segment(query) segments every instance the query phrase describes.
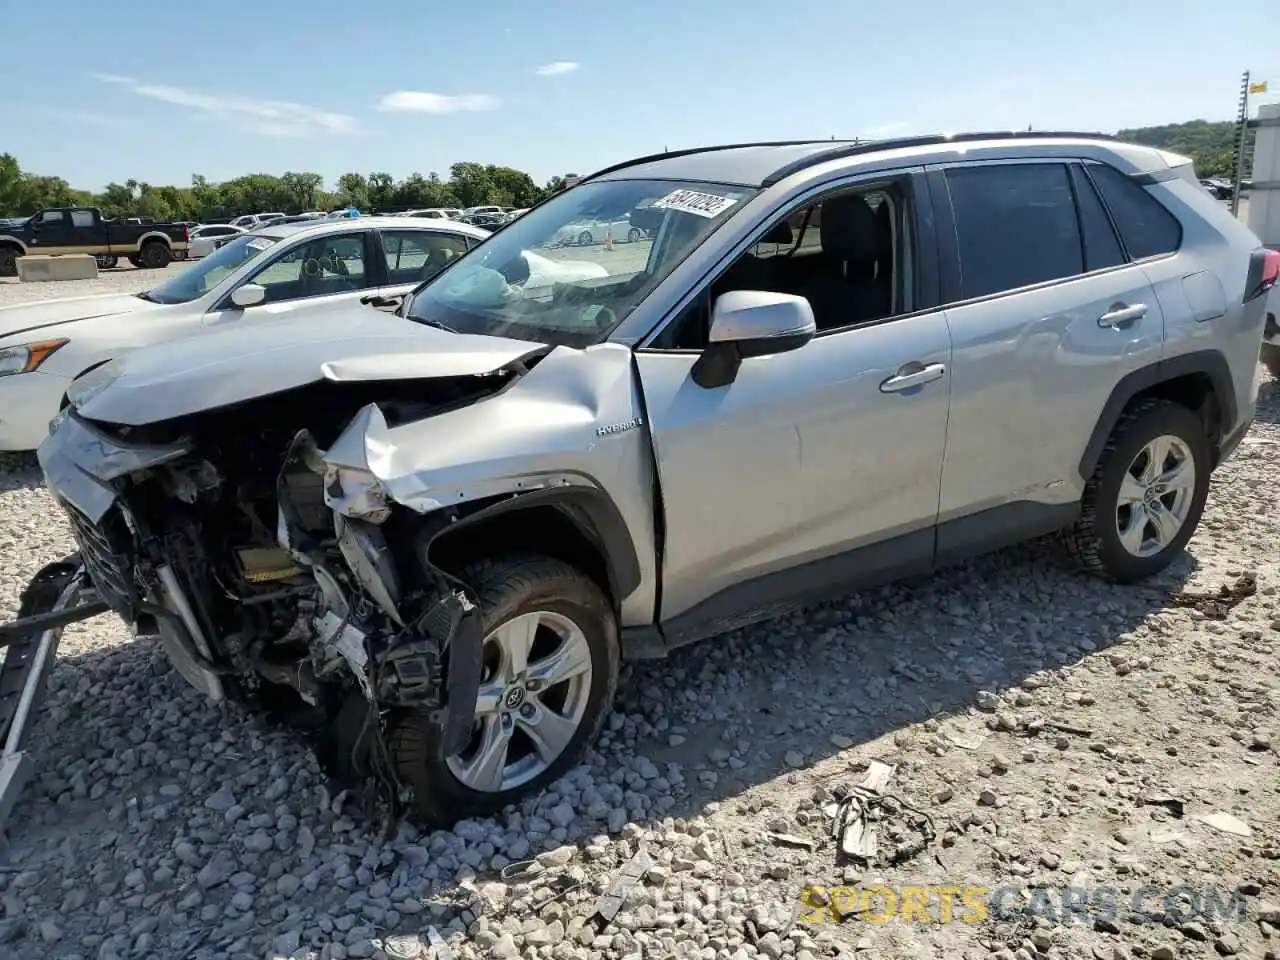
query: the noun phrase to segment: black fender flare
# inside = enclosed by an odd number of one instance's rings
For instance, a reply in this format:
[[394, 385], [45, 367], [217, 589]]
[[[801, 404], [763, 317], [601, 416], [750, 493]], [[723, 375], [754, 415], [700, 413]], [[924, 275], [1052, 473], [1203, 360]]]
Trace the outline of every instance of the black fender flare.
[[619, 603], [639, 586], [641, 579], [639, 559], [629, 528], [612, 498], [601, 488], [583, 486], [560, 486], [491, 497], [477, 503], [483, 504], [435, 531], [425, 544], [428, 553], [436, 540], [472, 525], [509, 512], [547, 506], [558, 508], [599, 552], [604, 560], [614, 601]]
[[1132, 372], [1121, 379], [1111, 391], [1085, 448], [1078, 467], [1080, 475], [1086, 481], [1093, 475], [1107, 442], [1127, 405], [1139, 394], [1167, 381], [1194, 374], [1206, 374], [1209, 378], [1222, 414], [1223, 426], [1229, 429], [1237, 419], [1237, 402], [1230, 366], [1224, 354], [1218, 350], [1203, 350], [1168, 358]]

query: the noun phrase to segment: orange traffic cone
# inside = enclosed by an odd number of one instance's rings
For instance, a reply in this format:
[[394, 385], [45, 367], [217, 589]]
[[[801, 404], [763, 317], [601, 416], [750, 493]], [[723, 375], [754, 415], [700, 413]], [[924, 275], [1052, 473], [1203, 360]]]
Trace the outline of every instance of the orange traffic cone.
[[605, 251], [612, 251], [613, 249], [612, 227], [610, 223], [607, 228], [605, 243]]

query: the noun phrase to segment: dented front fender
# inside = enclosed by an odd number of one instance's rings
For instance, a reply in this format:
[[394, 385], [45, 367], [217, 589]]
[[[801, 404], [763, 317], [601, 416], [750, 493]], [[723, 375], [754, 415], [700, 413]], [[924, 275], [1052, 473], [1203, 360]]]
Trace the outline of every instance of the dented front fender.
[[635, 571], [634, 586], [620, 600], [623, 626], [652, 622], [656, 563], [654, 544], [653, 459], [630, 348], [607, 343], [580, 350], [560, 346], [539, 361], [532, 370], [495, 395], [468, 406], [391, 428], [376, 405], [364, 407], [325, 454], [329, 506], [350, 516], [363, 516], [390, 501], [422, 514], [506, 494], [565, 492], [602, 499], [612, 505], [622, 524], [613, 524], [611, 550], [624, 550], [630, 555], [618, 566]]

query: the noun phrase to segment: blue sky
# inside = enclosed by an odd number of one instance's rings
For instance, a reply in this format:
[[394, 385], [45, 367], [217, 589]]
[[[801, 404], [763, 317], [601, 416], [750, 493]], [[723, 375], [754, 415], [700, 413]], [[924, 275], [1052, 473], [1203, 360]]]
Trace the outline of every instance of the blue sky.
[[1182, 0], [1079, 0], [1066, 4], [861, 0], [644, 0], [481, 0], [458, 4], [417, 0], [266, 0], [127, 5], [61, 0], [53, 5], [6, 0], [0, 44], [0, 151], [12, 152], [26, 170], [63, 176], [77, 187], [92, 189], [131, 177], [150, 182], [186, 184], [195, 172], [217, 181], [248, 172], [316, 171], [331, 183], [343, 171], [446, 172], [450, 163], [466, 159], [527, 169], [540, 183], [555, 173], [584, 173], [628, 156], [713, 142], [1036, 127], [1098, 130], [1233, 115], [1243, 68], [1280, 81], [1277, 27], [1230, 32], [1231, 15]]

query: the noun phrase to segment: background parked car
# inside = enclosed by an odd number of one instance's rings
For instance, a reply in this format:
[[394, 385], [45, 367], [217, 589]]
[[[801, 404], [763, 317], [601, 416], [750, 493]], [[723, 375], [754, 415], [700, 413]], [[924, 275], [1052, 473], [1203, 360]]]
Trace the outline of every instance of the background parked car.
[[226, 224], [199, 226], [192, 230], [188, 251], [188, 258], [193, 259], [203, 258], [235, 237], [247, 232], [244, 228]]
[[551, 245], [572, 245], [585, 246], [604, 243], [611, 233], [613, 242], [638, 242], [646, 237], [645, 231], [632, 223], [628, 217], [614, 220], [584, 220], [565, 225], [553, 235]]
[[359, 307], [359, 301], [372, 295], [393, 302], [490, 236], [487, 231], [450, 221], [362, 218], [269, 226], [235, 236], [219, 248], [152, 289], [137, 295], [108, 295], [47, 300], [0, 309], [0, 355], [16, 355], [57, 338], [59, 346], [40, 355], [39, 362], [21, 375], [0, 376], [0, 414], [20, 409], [22, 417], [0, 420], [0, 450], [33, 450], [43, 438], [74, 376], [139, 346], [176, 340], [229, 324], [247, 324], [285, 317], [296, 310], [323, 311], [333, 306]]

